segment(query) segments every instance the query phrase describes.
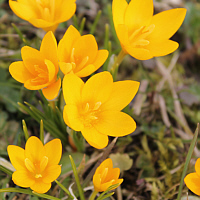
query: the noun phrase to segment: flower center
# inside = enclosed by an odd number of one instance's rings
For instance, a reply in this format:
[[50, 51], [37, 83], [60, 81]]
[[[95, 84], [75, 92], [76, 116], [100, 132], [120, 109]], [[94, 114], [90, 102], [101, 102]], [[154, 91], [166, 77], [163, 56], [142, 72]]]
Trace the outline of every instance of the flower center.
[[73, 48], [71, 53], [70, 60], [71, 63], [68, 64], [70, 64], [69, 73], [72, 71], [75, 72], [77, 72], [83, 69], [87, 63], [89, 59], [89, 56], [87, 56], [83, 58], [79, 59], [81, 58], [76, 58], [75, 55], [75, 48]]
[[100, 102], [96, 102], [96, 103], [92, 105], [93, 104], [86, 103], [83, 107], [81, 114], [81, 118], [85, 127], [91, 127], [92, 125], [93, 124], [97, 122], [98, 118], [98, 112], [101, 110], [99, 109], [102, 103]]
[[44, 69], [37, 65], [34, 65], [35, 70], [37, 74], [37, 76], [33, 79], [31, 79], [31, 81], [34, 85], [35, 82], [36, 86], [38, 84], [43, 84], [47, 82], [48, 80], [48, 72]]
[[148, 26], [143, 26], [136, 30], [130, 35], [129, 39], [132, 45], [137, 48], [142, 47], [143, 47], [149, 44], [149, 43], [148, 39], [146, 39], [152, 32], [154, 30], [155, 26], [156, 25], [152, 24]]
[[43, 156], [42, 160], [38, 163], [33, 163], [30, 159], [26, 158], [25, 161], [25, 165], [29, 172], [31, 172], [36, 179], [41, 178], [44, 170], [45, 170], [46, 167], [48, 163], [48, 157], [44, 156]]
[[43, 8], [48, 7], [49, 7], [49, 0], [36, 0], [36, 3], [43, 7]]
[[55, 0], [36, 0], [36, 4], [38, 8], [40, 14], [40, 18], [50, 22], [51, 20], [52, 22], [54, 18], [55, 8]]

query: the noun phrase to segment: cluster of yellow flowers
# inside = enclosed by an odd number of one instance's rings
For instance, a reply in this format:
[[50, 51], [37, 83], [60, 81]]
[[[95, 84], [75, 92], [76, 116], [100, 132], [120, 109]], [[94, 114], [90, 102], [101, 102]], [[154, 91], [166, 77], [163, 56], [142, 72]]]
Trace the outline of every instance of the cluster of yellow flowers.
[[[98, 50], [98, 46], [94, 36], [90, 34], [81, 36], [79, 31], [71, 24], [57, 46], [57, 44], [54, 33], [59, 23], [66, 21], [75, 13], [76, 7], [75, 0], [9, 0], [9, 4], [14, 13], [34, 26], [41, 28], [47, 32], [42, 41], [39, 51], [25, 45], [21, 50], [22, 61], [14, 62], [10, 65], [9, 70], [13, 78], [24, 84], [24, 87], [31, 90], [42, 90], [43, 95], [49, 100], [54, 100], [59, 94], [62, 81], [62, 90], [64, 98], [66, 104], [64, 108], [63, 115], [64, 120], [67, 125], [76, 131], [80, 131], [89, 144], [98, 149], [106, 147], [108, 143], [108, 136], [118, 137], [127, 135], [135, 130], [136, 124], [132, 117], [121, 111], [124, 107], [128, 105], [136, 94], [139, 88], [139, 82], [130, 80], [113, 82], [113, 78], [110, 72], [103, 72], [95, 74], [84, 83], [80, 78], [90, 75], [102, 66], [108, 57], [108, 50]], [[113, 21], [117, 35], [121, 44], [123, 55], [129, 54], [137, 59], [146, 60], [158, 56], [163, 56], [173, 52], [178, 48], [178, 43], [171, 40], [170, 39], [179, 28], [183, 22], [186, 12], [186, 8], [179, 8], [166, 11], [153, 15], [153, 0], [131, 0], [129, 4], [124, 0], [113, 0], [112, 5]], [[55, 139], [44, 145], [37, 137], [30, 137], [26, 144], [25, 149], [12, 145], [8, 146], [8, 153], [11, 161], [16, 170], [13, 174], [12, 179], [18, 185], [24, 187], [29, 187], [33, 190], [39, 193], [46, 193], [50, 188], [52, 183], [60, 174], [62, 168], [58, 164], [60, 160], [62, 151], [62, 146], [59, 139]], [[93, 178], [94, 188], [97, 191], [104, 191], [110, 186], [117, 183], [121, 183], [124, 179], [118, 179], [120, 173], [118, 168], [113, 169], [111, 159], [107, 159], [98, 167]], [[63, 72], [64, 76], [63, 81], [58, 75], [59, 69]]]

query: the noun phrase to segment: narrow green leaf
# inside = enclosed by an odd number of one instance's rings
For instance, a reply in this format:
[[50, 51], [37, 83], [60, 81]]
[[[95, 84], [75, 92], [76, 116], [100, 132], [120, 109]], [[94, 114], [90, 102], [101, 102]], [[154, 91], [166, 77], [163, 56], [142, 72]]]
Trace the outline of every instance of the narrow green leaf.
[[81, 35], [82, 35], [84, 28], [86, 20], [86, 18], [84, 17], [81, 22], [79, 30], [80, 34]]
[[90, 34], [94, 34], [94, 33], [96, 29], [96, 27], [98, 23], [101, 16], [102, 12], [103, 11], [99, 10], [95, 18], [94, 22], [91, 27], [90, 30]]
[[23, 129], [26, 141], [27, 141], [29, 137], [28, 130], [26, 125], [25, 120], [22, 120]]
[[74, 14], [72, 18], [74, 27], [77, 29], [78, 29], [78, 20], [76, 14]]
[[68, 190], [68, 189], [63, 186], [59, 181], [55, 180], [55, 181], [62, 190], [66, 192], [70, 199], [73, 199], [73, 197], [69, 191]]
[[79, 193], [80, 197], [81, 200], [85, 200], [83, 189], [80, 183], [80, 182], [77, 171], [76, 166], [73, 159], [71, 155], [69, 155], [70, 160], [72, 167], [75, 178], [75, 179]]
[[111, 193], [109, 193], [103, 196], [99, 199], [97, 197], [97, 200], [102, 200], [107, 198], [113, 195], [115, 193], [113, 192]]
[[114, 189], [120, 185], [118, 182], [117, 184], [111, 185], [110, 188], [109, 186], [107, 190], [102, 193], [101, 194], [97, 199], [98, 200], [100, 200], [105, 194]]
[[118, 38], [114, 27], [113, 18], [111, 5], [109, 4], [107, 7], [108, 14], [109, 20], [110, 24], [109, 22], [111, 29], [112, 35], [113, 35], [115, 40], [117, 44], [121, 46], [120, 43], [119, 39]]
[[40, 194], [35, 192], [28, 189], [14, 188], [2, 188], [4, 189], [0, 189], [0, 193], [5, 192], [13, 192], [27, 194], [36, 196], [51, 200], [59, 200], [61, 199], [45, 194]]
[[0, 166], [0, 171], [2, 171], [7, 174], [7, 175], [12, 176], [12, 174], [13, 172], [6, 168], [1, 165]]
[[28, 42], [27, 41], [24, 37], [22, 33], [14, 23], [11, 23], [11, 24], [19, 36], [21, 40], [22, 40], [25, 45], [29, 46]]

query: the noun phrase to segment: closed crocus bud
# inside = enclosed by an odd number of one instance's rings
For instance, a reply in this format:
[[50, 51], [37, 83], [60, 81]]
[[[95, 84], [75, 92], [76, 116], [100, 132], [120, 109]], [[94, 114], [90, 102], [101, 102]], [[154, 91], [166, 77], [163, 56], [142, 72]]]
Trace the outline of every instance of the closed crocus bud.
[[93, 178], [94, 190], [98, 192], [102, 192], [107, 190], [110, 186], [117, 184], [119, 184], [120, 185], [123, 181], [123, 179], [119, 179], [120, 171], [120, 169], [118, 168], [113, 168], [113, 164], [111, 159], [109, 158], [105, 160], [104, 160], [96, 170], [94, 175]]
[[10, 7], [15, 14], [19, 17], [27, 21], [37, 28], [41, 28], [46, 31], [55, 31], [59, 23], [66, 21], [71, 18], [74, 14], [76, 9], [76, 5], [75, 0], [19, 0], [15, 1], [13, 0], [9, 0], [9, 3]]

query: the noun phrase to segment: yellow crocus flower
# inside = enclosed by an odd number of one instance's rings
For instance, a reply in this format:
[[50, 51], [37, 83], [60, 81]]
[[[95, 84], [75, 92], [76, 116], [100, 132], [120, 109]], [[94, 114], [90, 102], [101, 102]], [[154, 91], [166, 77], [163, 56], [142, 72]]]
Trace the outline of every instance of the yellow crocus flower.
[[58, 52], [59, 64], [61, 71], [65, 74], [73, 73], [80, 77], [84, 77], [88, 76], [101, 67], [106, 60], [108, 56], [108, 51], [106, 50], [98, 50], [98, 46], [94, 36], [90, 34], [82, 36], [81, 36], [79, 32], [75, 27], [71, 25], [67, 30], [63, 37], [60, 41], [58, 45]]
[[81, 131], [82, 135], [90, 145], [98, 149], [106, 147], [108, 143], [108, 136], [118, 137], [127, 135], [133, 132], [136, 128], [136, 124], [134, 120], [127, 114], [120, 111], [126, 106], [127, 106], [136, 94], [138, 90], [139, 86], [139, 82], [129, 80], [123, 81], [114, 82], [111, 74], [105, 71], [94, 75], [84, 83], [80, 78], [73, 74], [69, 74], [65, 75], [63, 82], [63, 93], [66, 104], [64, 108], [63, 115], [65, 123], [70, 127], [76, 131]]
[[200, 158], [198, 158], [195, 164], [195, 170], [196, 172], [191, 173], [187, 175], [184, 179], [184, 181], [187, 187], [194, 193], [200, 196]]
[[22, 61], [13, 62], [9, 67], [9, 71], [13, 78], [22, 83], [24, 83], [24, 87], [30, 90], [37, 90], [41, 89], [45, 97], [49, 100], [56, 98], [59, 92], [61, 85], [61, 80], [59, 77], [57, 80], [57, 76], [59, 69], [58, 63], [57, 48], [57, 43], [55, 38], [52, 32], [48, 32], [44, 37], [41, 44], [40, 51], [37, 50], [28, 46], [24, 46], [21, 50], [22, 57]]
[[98, 192], [102, 192], [105, 191], [111, 186], [119, 183], [120, 185], [123, 181], [123, 179], [119, 179], [120, 171], [120, 169], [118, 168], [113, 168], [113, 164], [111, 159], [109, 158], [105, 160], [104, 160], [96, 170], [94, 176], [93, 175], [93, 180], [94, 190]]
[[34, 191], [38, 193], [46, 193], [51, 187], [51, 182], [57, 179], [61, 172], [61, 166], [58, 164], [61, 158], [62, 151], [62, 147], [60, 139], [55, 139], [51, 141], [44, 145], [42, 143], [37, 137], [33, 136], [26, 141], [25, 149], [14, 145], [9, 145], [7, 149], [10, 160], [12, 164], [16, 170], [12, 175], [12, 179], [15, 184], [21, 187], [30, 188]]
[[76, 4], [75, 1], [77, 0], [19, 0], [15, 1], [13, 0], [9, 0], [9, 3], [10, 7], [15, 14], [19, 17], [29, 22], [34, 26], [38, 28], [41, 28], [46, 31], [55, 31], [59, 23], [66, 21], [72, 17], [75, 12], [76, 8]]
[[150, 59], [154, 57], [167, 55], [173, 52], [178, 48], [179, 44], [176, 42], [168, 39], [172, 37], [182, 24], [186, 14], [186, 8], [178, 8], [169, 10], [153, 15], [153, 11], [154, 9], [153, 4], [153, 0], [131, 0], [129, 4], [124, 0], [113, 0], [112, 7], [113, 19], [116, 32], [121, 44], [123, 51], [127, 54], [129, 54], [135, 58], [141, 60], [145, 60]]

